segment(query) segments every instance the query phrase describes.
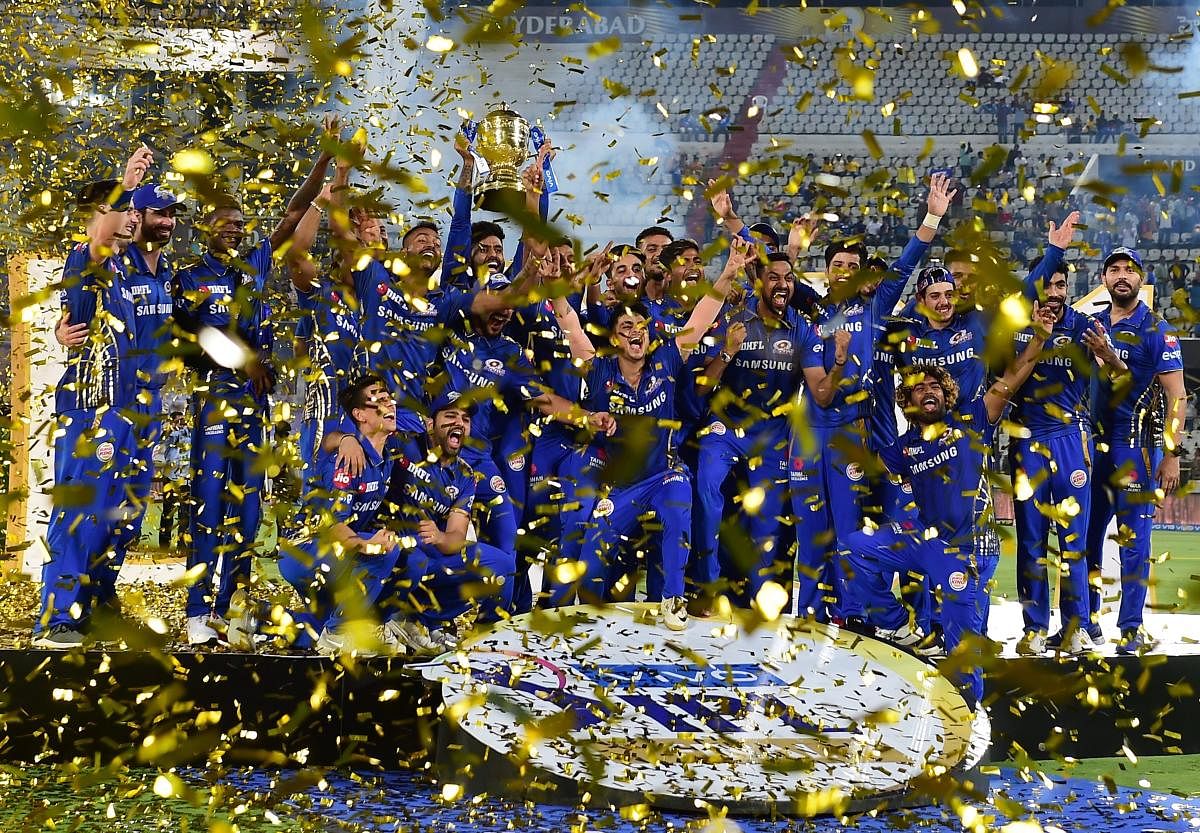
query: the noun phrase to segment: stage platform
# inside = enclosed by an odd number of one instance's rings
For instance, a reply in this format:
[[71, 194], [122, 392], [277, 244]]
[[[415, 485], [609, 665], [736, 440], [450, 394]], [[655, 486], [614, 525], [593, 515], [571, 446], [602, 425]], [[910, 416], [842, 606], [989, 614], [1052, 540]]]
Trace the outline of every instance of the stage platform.
[[[172, 766], [198, 763], [215, 751], [228, 764], [351, 766], [386, 770], [422, 761], [434, 745], [439, 692], [420, 677], [419, 668], [395, 659], [371, 659], [349, 664], [297, 653], [198, 652], [176, 649], [163, 646], [131, 651], [9, 649], [0, 651], [0, 760], [11, 763], [89, 758]], [[1193, 688], [1200, 682], [1200, 648], [1183, 632], [1197, 617], [1173, 615], [1156, 635], [1179, 633], [1180, 641], [1160, 643], [1155, 652], [1139, 657], [1093, 655], [1085, 658], [1017, 658], [1006, 652], [985, 661], [986, 704], [992, 723], [991, 760], [1006, 760], [1023, 752], [1032, 757], [1070, 756], [1079, 758], [1200, 752], [1200, 702]]]

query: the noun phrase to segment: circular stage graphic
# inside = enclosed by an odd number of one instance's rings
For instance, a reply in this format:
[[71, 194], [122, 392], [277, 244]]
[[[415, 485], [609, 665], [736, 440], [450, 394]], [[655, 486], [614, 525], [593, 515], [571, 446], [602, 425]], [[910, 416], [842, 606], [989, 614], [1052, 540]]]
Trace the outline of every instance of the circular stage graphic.
[[718, 620], [693, 620], [685, 632], [673, 632], [655, 622], [656, 605], [577, 607], [518, 616], [425, 668], [426, 678], [442, 683], [443, 717], [488, 751], [502, 753], [519, 771], [528, 766], [577, 798], [622, 802], [643, 800], [660, 807], [693, 810], [707, 803], [725, 805], [740, 812], [842, 813], [869, 803], [910, 798], [915, 780], [962, 772], [976, 764], [986, 749], [989, 732], [982, 710], [977, 718], [954, 687], [935, 668], [890, 645], [847, 632], [786, 617], [752, 631]]

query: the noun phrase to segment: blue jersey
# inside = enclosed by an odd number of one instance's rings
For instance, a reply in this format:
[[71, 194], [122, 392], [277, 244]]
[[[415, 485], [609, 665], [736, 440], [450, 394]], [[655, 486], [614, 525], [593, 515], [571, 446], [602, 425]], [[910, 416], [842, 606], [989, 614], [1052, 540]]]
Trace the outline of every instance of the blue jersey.
[[431, 519], [441, 531], [445, 532], [450, 513], [457, 511], [470, 517], [475, 499], [477, 476], [475, 470], [459, 457], [447, 464], [429, 460], [413, 461], [401, 458], [397, 463], [401, 466], [400, 515], [404, 529], [410, 533], [415, 533], [419, 520]]
[[[265, 239], [242, 260], [236, 259], [224, 264], [210, 253], [205, 253], [199, 262], [180, 269], [176, 275], [176, 316], [189, 323], [188, 329], [211, 327], [228, 332], [232, 329], [249, 345], [265, 356], [273, 349], [273, 327], [270, 321], [270, 310], [266, 300], [267, 287], [272, 268], [272, 248], [269, 237]], [[235, 375], [233, 370], [219, 368], [218, 375]]]
[[451, 334], [451, 328], [462, 325], [468, 315], [474, 295], [455, 290], [433, 292], [423, 297], [411, 297], [405, 293], [388, 270], [379, 261], [372, 261], [365, 269], [354, 272], [354, 286], [359, 305], [362, 335], [367, 344], [371, 370], [383, 377], [398, 402], [397, 425], [399, 430], [421, 432], [425, 428], [417, 412], [424, 397], [424, 381], [437, 357], [439, 348]]
[[308, 363], [305, 378], [304, 418], [326, 421], [340, 415], [339, 396], [345, 385], [365, 372], [366, 358], [362, 350], [362, 337], [357, 309], [339, 286], [323, 281], [297, 293], [300, 310], [304, 313], [297, 324], [296, 337], [305, 341]]
[[[568, 337], [559, 325], [550, 301], [544, 301], [515, 311], [509, 330], [513, 337], [531, 353], [533, 366], [550, 390], [571, 402], [580, 402], [582, 398], [582, 371], [574, 364]], [[556, 421], [551, 421], [542, 427], [542, 431], [568, 442], [574, 430]], [[577, 311], [580, 298], [577, 294], [568, 300]]]
[[851, 337], [847, 362], [843, 370], [842, 382], [829, 405], [821, 406], [815, 401], [810, 390], [805, 387], [811, 423], [817, 427], [833, 427], [847, 425], [871, 415], [870, 399], [875, 373], [874, 363], [875, 347], [913, 272], [925, 257], [929, 244], [913, 237], [877, 288], [867, 296], [856, 295], [838, 303], [823, 306], [814, 317], [819, 338], [803, 359], [804, 367], [821, 367], [827, 372], [833, 368], [836, 353], [831, 346], [827, 351], [823, 340], [837, 330], [849, 331]]
[[[1067, 307], [1061, 320], [1056, 323], [1031, 375], [1013, 398], [1012, 419], [1028, 430], [1032, 440], [1045, 441], [1067, 434], [1078, 434], [1081, 428], [1090, 430], [1091, 418], [1087, 401], [1095, 365], [1089, 350], [1083, 344], [1083, 336], [1095, 323], [1089, 316]], [[1014, 336], [1014, 353], [1019, 356], [1032, 340], [1033, 328], [1027, 328]]]
[[646, 358], [637, 388], [632, 387], [621, 373], [616, 356], [594, 358], [587, 373], [585, 407], [591, 411], [607, 411], [617, 419], [617, 432], [611, 437], [597, 437], [593, 443], [599, 457], [607, 461], [608, 482], [633, 483], [667, 470], [676, 464], [676, 445], [680, 424], [677, 417], [677, 385], [684, 363], [674, 338], [661, 342]]
[[786, 309], [782, 325], [776, 326], [774, 316], [769, 321], [759, 314], [761, 299], [756, 295], [749, 298], [743, 308], [726, 317], [714, 345], [708, 349], [708, 359], [717, 356], [724, 348], [724, 335], [731, 323], [742, 322], [746, 328], [746, 336], [739, 351], [724, 371], [718, 391], [714, 393], [710, 403], [711, 409], [732, 427], [748, 427], [751, 422], [778, 415], [776, 410], [792, 402], [802, 383], [802, 358], [814, 352], [818, 340], [814, 328], [793, 309]]
[[173, 271], [166, 252], [159, 254], [156, 273], [150, 270], [144, 254], [136, 243], [131, 243], [122, 255], [135, 308], [134, 338], [136, 347], [138, 384], [143, 388], [159, 389], [166, 383], [167, 375], [160, 368], [166, 359], [172, 337], [173, 293]]
[[873, 451], [896, 444], [898, 438], [898, 426], [895, 401], [896, 393], [896, 372], [900, 357], [908, 342], [914, 323], [913, 319], [893, 318], [884, 323], [882, 336], [877, 340], [874, 355], [874, 374], [871, 397], [870, 435]]
[[1092, 394], [1093, 412], [1096, 419], [1098, 439], [1112, 446], [1131, 447], [1153, 447], [1159, 444], [1158, 427], [1166, 402], [1161, 386], [1157, 381], [1158, 374], [1183, 370], [1180, 342], [1168, 324], [1156, 315], [1144, 303], [1139, 302], [1132, 315], [1113, 325], [1111, 321], [1111, 310], [1103, 310], [1095, 317], [1106, 329], [1117, 353], [1130, 370], [1131, 376], [1115, 389], [1105, 373], [1095, 374]]
[[986, 340], [988, 327], [981, 312], [972, 309], [955, 315], [943, 329], [935, 329], [923, 318], [917, 319], [913, 324], [907, 341], [898, 357], [898, 363], [901, 369], [918, 364], [929, 364], [944, 368], [959, 386], [959, 395], [965, 399], [971, 399], [984, 392], [987, 374], [985, 360]]
[[85, 408], [127, 408], [135, 403], [137, 363], [132, 358], [136, 345], [134, 337], [135, 308], [122, 263], [114, 257], [95, 263], [91, 262], [88, 244], [78, 244], [67, 256], [62, 279], [61, 301], [64, 311], [69, 312], [71, 324], [89, 324], [88, 336], [83, 344], [68, 351], [65, 370], [56, 390], [55, 407], [58, 413]]
[[305, 506], [309, 527], [307, 537], [316, 540], [317, 528], [330, 524], [344, 523], [357, 535], [368, 539], [381, 528], [380, 516], [392, 473], [394, 452], [393, 441], [390, 437], [381, 455], [363, 435], [355, 433], [364, 452], [365, 462], [361, 475], [353, 475], [337, 465], [337, 451], [323, 452], [317, 466], [318, 476], [305, 482]]
[[455, 337], [443, 350], [443, 366], [452, 389], [468, 395], [476, 405], [471, 417], [471, 451], [489, 456], [493, 453], [493, 445], [501, 439], [514, 420], [520, 422], [524, 416], [525, 402], [541, 395], [545, 387], [519, 345], [508, 336], [502, 335], [492, 338], [477, 333], [466, 337]]
[[472, 193], [456, 188], [452, 200], [452, 217], [444, 250], [440, 286], [444, 289], [457, 288], [465, 291], [473, 286], [474, 280], [470, 266], [470, 257], [472, 225]]
[[897, 446], [881, 449], [888, 468], [909, 481], [922, 524], [948, 543], [978, 556], [999, 555], [999, 541], [992, 524], [992, 494], [988, 476], [995, 425], [988, 423], [984, 396], [978, 396], [951, 412], [942, 425], [929, 427], [914, 423], [907, 430]]

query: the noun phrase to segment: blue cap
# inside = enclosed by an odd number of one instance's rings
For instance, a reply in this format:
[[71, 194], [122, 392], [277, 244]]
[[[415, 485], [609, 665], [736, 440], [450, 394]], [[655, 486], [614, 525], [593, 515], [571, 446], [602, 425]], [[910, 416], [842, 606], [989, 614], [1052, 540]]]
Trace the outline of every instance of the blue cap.
[[751, 225], [747, 229], [752, 238], [757, 235], [764, 239], [770, 246], [777, 249], [780, 244], [780, 239], [778, 233], [769, 223], [763, 222], [758, 222]]
[[131, 195], [132, 206], [137, 210], [151, 209], [156, 210], [161, 210], [184, 205], [183, 199], [167, 189], [163, 184], [146, 184], [134, 190]]
[[[431, 380], [429, 387], [430, 392], [427, 398], [428, 415], [432, 418], [441, 411], [451, 408], [459, 408], [470, 414], [474, 412], [477, 404], [470, 396], [466, 396], [447, 382], [439, 387], [436, 381]], [[431, 392], [436, 389], [436, 393]]]
[[1122, 259], [1128, 259], [1136, 266], [1139, 272], [1145, 273], [1142, 261], [1138, 253], [1133, 249], [1123, 246], [1112, 249], [1104, 259], [1104, 269], [1106, 269], [1113, 263]]
[[84, 185], [76, 192], [76, 201], [83, 206], [109, 205], [112, 209], [124, 210], [130, 202], [130, 193], [122, 188], [120, 179], [106, 179], [90, 182]]
[[919, 295], [925, 292], [931, 285], [939, 283], [949, 283], [955, 286], [955, 280], [953, 275], [949, 270], [942, 266], [935, 265], [926, 267], [919, 273], [916, 284], [916, 293]]

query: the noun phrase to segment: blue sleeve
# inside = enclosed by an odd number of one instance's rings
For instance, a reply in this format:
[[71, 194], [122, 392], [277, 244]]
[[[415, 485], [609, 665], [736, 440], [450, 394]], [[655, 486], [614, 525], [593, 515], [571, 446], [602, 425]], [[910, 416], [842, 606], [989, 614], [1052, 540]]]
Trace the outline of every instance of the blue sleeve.
[[[514, 253], [513, 258], [506, 270], [506, 275], [513, 280], [523, 267], [524, 253], [523, 235]], [[543, 191], [540, 197], [539, 204], [539, 217], [544, 224], [548, 218], [549, 200], [549, 194]]]
[[661, 363], [666, 373], [673, 378], [678, 379], [684, 364], [683, 358], [675, 338], [666, 338], [659, 342], [660, 346], [656, 349], [654, 358]]
[[743, 226], [736, 235], [748, 243], [753, 243], [754, 241], [749, 231], [749, 224], [743, 224]]
[[376, 261], [372, 261], [363, 269], [353, 271], [352, 277], [356, 299], [360, 305], [363, 310], [369, 299], [379, 297], [378, 282], [374, 280]]
[[460, 467], [459, 472], [456, 476], [454, 484], [459, 490], [451, 505], [451, 511], [458, 510], [470, 516], [472, 512], [475, 496], [477, 482], [472, 469], [464, 463]]
[[1183, 370], [1183, 363], [1180, 343], [1178, 337], [1172, 333], [1166, 321], [1159, 320], [1154, 333], [1154, 343], [1156, 359], [1154, 373], [1159, 374]]
[[914, 271], [920, 266], [928, 252], [930, 244], [922, 241], [914, 235], [905, 246], [902, 252], [876, 290], [873, 302], [877, 307], [877, 311], [884, 315], [890, 316], [903, 294]]
[[805, 340], [805, 347], [802, 357], [802, 367], [806, 369], [809, 368], [825, 368], [825, 362], [824, 343], [815, 327], [812, 328], [810, 337]]
[[452, 290], [444, 292], [436, 308], [437, 318], [439, 326], [454, 326], [466, 320], [469, 316], [476, 293], [472, 291]]
[[907, 457], [902, 453], [901, 439], [895, 443], [887, 445], [878, 450], [885, 466], [892, 474], [905, 478], [911, 476], [907, 461]]
[[1035, 301], [1039, 296], [1039, 288], [1045, 278], [1053, 275], [1060, 267], [1063, 261], [1064, 250], [1049, 243], [1041, 260], [1036, 267], [1029, 272], [1025, 279], [1024, 290], [1026, 297]]
[[452, 200], [452, 217], [444, 251], [442, 271], [442, 286], [447, 288], [452, 287], [467, 287], [471, 283], [467, 268], [470, 261], [471, 230], [472, 222], [472, 193], [456, 188]]
[[[96, 314], [95, 270], [92, 266], [87, 246], [74, 247], [66, 258], [62, 278], [61, 304], [63, 309], [69, 312], [72, 324], [89, 324]], [[103, 268], [98, 265], [94, 268]]]
[[265, 293], [273, 268], [273, 249], [269, 237], [265, 237], [250, 255], [247, 262], [256, 270], [256, 289], [260, 292]]
[[173, 290], [173, 314], [175, 322], [182, 330], [191, 333], [195, 333], [199, 330], [200, 324], [198, 313], [198, 307], [204, 302], [194, 296], [189, 298], [187, 294], [197, 292], [198, 284], [194, 277], [194, 269], [187, 268], [176, 271]]

